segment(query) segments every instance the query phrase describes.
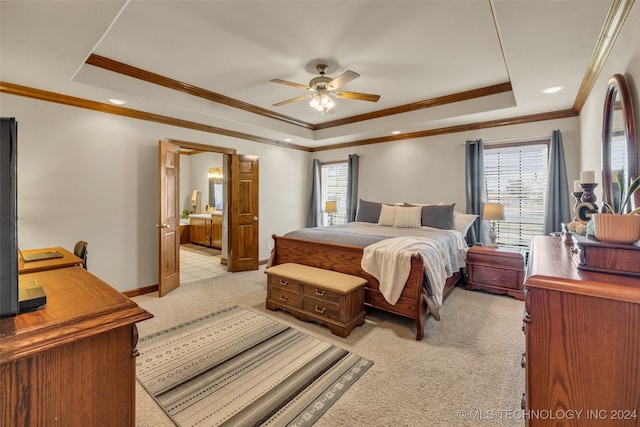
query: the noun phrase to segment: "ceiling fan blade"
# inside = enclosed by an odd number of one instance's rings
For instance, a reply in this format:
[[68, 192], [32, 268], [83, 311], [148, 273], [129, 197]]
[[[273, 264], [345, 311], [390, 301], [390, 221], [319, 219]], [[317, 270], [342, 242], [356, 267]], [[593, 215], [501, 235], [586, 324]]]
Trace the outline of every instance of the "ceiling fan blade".
[[309, 87], [304, 85], [292, 82], [279, 79], [272, 79], [271, 82], [286, 85], [305, 90], [311, 90], [313, 89]]
[[361, 93], [341, 91], [332, 93], [338, 98], [342, 98], [349, 99], [366, 101], [373, 102], [378, 102], [380, 95]]
[[271, 105], [275, 107], [295, 102], [311, 98], [314, 94], [308, 94], [306, 95], [305, 95], [294, 98], [279, 102]]
[[359, 74], [351, 70], [347, 70], [327, 84], [327, 88], [333, 89], [334, 90], [339, 88], [360, 76]]

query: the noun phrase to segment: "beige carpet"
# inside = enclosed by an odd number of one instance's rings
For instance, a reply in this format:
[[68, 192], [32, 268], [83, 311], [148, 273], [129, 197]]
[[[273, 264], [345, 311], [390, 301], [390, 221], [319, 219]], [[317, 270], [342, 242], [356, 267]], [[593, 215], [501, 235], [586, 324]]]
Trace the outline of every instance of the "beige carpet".
[[[425, 338], [419, 342], [415, 341], [412, 321], [376, 310], [368, 311], [366, 325], [354, 328], [349, 338], [343, 339], [331, 334], [328, 328], [312, 323], [302, 322], [281, 311], [273, 312], [265, 309], [266, 276], [262, 270], [251, 272], [225, 274], [209, 280], [187, 284], [161, 299], [154, 293], [132, 298], [143, 308], [154, 314], [154, 318], [138, 324], [140, 337], [223, 308], [238, 305], [257, 311], [372, 360], [374, 364], [314, 426], [320, 427], [358, 426], [524, 426], [520, 404], [524, 387], [524, 370], [519, 366], [524, 348], [524, 335], [521, 329], [524, 304], [512, 298], [456, 288], [446, 299], [441, 312], [442, 320], [437, 322], [430, 318], [426, 322]], [[172, 422], [142, 387], [137, 385], [136, 425], [150, 427], [173, 426]]]

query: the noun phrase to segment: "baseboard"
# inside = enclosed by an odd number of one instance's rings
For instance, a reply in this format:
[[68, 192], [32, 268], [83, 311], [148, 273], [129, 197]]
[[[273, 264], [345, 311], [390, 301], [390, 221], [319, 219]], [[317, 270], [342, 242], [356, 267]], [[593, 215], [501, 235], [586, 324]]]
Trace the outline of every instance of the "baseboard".
[[141, 288], [133, 289], [135, 290], [126, 291], [122, 292], [123, 294], [129, 298], [150, 293], [159, 291], [159, 287], [156, 283], [156, 285], [152, 285]]

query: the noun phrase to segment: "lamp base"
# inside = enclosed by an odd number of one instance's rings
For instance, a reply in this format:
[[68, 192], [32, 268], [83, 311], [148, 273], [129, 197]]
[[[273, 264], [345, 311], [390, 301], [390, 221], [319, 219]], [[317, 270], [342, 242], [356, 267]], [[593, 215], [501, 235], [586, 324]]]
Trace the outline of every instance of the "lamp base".
[[496, 242], [497, 235], [495, 229], [495, 225], [494, 221], [491, 221], [491, 227], [489, 236], [491, 240], [491, 243], [487, 246], [492, 247], [496, 247], [498, 246]]

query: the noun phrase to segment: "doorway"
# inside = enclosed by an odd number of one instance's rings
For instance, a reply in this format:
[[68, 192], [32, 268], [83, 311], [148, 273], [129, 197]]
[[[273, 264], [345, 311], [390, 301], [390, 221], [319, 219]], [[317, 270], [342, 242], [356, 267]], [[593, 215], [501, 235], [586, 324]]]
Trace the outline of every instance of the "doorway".
[[[231, 159], [236, 150], [176, 140], [160, 141], [159, 170], [160, 174], [159, 189], [160, 211], [159, 295], [163, 296], [182, 284], [215, 276], [227, 271], [228, 235], [227, 228], [231, 211], [227, 204]], [[223, 179], [223, 194], [216, 210], [213, 200], [209, 203], [209, 168], [222, 172], [216, 183]], [[199, 161], [193, 161], [194, 170], [191, 174], [190, 161], [182, 160], [200, 156]], [[212, 233], [214, 218], [216, 231], [214, 244]], [[180, 272], [185, 269], [184, 282]]]
[[[180, 269], [179, 255], [180, 239], [179, 225], [181, 208], [179, 191], [180, 179], [180, 149], [186, 149], [220, 153], [224, 154], [224, 166], [228, 172], [225, 193], [228, 201], [222, 201], [222, 213], [217, 218], [224, 217], [221, 240], [222, 253], [228, 255], [228, 271], [235, 272], [258, 269], [259, 263], [259, 215], [259, 156], [238, 154], [232, 149], [176, 140], [160, 140], [158, 165], [159, 171], [159, 219], [158, 223], [159, 233], [159, 296], [163, 296], [179, 287]], [[213, 221], [214, 215], [208, 214], [190, 215], [190, 226], [195, 225], [191, 220], [203, 220], [203, 230], [195, 229], [199, 239], [201, 230], [206, 243], [206, 226], [207, 220]], [[194, 205], [198, 206], [198, 193], [194, 192]]]
[[228, 202], [228, 175], [226, 154], [216, 152], [181, 148], [179, 165], [180, 241], [179, 257], [180, 269], [180, 285], [211, 278], [227, 272], [227, 245], [223, 248], [223, 236], [227, 235], [227, 218], [224, 208]]

